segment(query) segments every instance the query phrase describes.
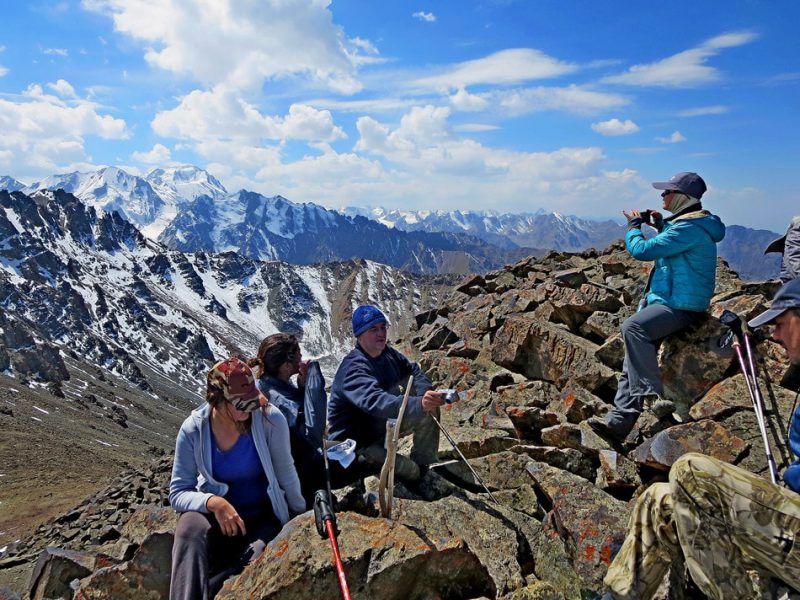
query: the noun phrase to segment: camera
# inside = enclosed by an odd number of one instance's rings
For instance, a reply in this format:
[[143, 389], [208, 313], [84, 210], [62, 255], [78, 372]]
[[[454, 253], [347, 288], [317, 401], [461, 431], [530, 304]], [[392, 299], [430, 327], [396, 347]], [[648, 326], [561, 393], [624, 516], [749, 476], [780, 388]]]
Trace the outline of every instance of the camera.
[[454, 402], [458, 399], [458, 396], [455, 389], [441, 389], [436, 391], [443, 395], [445, 403], [450, 404]]

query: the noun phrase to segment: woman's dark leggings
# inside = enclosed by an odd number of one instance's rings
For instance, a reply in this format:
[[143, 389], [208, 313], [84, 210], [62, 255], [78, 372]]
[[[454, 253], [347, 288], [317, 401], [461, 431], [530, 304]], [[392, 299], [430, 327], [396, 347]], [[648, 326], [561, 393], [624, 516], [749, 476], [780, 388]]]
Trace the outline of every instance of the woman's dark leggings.
[[225, 580], [231, 576], [241, 573], [245, 566], [260, 556], [266, 545], [282, 528], [274, 515], [245, 518], [246, 535], [228, 536], [223, 535], [214, 515], [197, 512], [185, 512], [180, 515], [174, 537], [170, 591], [170, 600], [210, 600], [220, 590]]

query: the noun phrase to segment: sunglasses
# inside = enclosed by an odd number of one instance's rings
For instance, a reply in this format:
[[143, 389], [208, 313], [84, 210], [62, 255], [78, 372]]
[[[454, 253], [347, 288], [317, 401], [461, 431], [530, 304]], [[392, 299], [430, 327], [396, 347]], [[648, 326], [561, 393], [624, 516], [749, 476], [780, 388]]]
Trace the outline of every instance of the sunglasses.
[[662, 191], [661, 196], [662, 198], [670, 194], [678, 193], [677, 191], [673, 190], [667, 190], [663, 192]]

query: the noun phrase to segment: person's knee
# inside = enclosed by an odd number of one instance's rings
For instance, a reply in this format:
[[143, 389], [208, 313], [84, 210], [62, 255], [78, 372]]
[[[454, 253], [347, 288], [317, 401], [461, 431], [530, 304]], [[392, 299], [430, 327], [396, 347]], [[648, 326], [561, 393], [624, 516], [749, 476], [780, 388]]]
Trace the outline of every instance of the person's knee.
[[175, 541], [205, 540], [211, 528], [211, 524], [206, 516], [197, 512], [187, 512], [180, 515], [175, 531], [174, 535]]
[[716, 460], [706, 455], [693, 452], [682, 455], [672, 466], [669, 473], [669, 481], [672, 486], [685, 487], [688, 482], [695, 480], [695, 475], [699, 472], [709, 472], [713, 470]]
[[620, 329], [622, 338], [626, 343], [640, 339], [641, 339], [645, 332], [641, 325], [636, 318], [636, 314], [623, 321]]

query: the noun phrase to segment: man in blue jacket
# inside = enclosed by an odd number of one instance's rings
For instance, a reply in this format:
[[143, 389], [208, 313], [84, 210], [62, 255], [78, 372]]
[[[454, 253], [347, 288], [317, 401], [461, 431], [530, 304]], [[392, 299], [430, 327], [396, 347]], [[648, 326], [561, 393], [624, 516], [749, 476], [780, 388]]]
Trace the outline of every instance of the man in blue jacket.
[[[642, 213], [636, 210], [624, 211], [629, 228], [625, 238], [626, 248], [635, 259], [655, 262], [638, 312], [622, 323], [621, 331], [625, 347], [623, 368], [614, 402], [615, 408], [603, 418], [593, 417], [587, 423], [600, 435], [621, 441], [628, 435], [643, 409], [649, 408], [661, 419], [676, 410], [674, 403], [663, 398], [663, 387], [657, 361], [657, 350], [663, 338], [684, 329], [704, 314], [714, 292], [717, 254], [716, 245], [725, 236], [725, 226], [718, 217], [703, 209], [700, 200], [706, 189], [706, 183], [694, 172], [681, 172], [666, 182], [654, 182], [652, 187], [662, 190], [663, 209], [673, 214], [665, 219], [659, 211], [649, 209]], [[656, 236], [646, 240], [641, 228], [644, 223], [658, 230]]]
[[[649, 600], [654, 597], [668, 570], [685, 564], [694, 582], [706, 596], [715, 600], [754, 597], [750, 571], [779, 580], [800, 591], [800, 460], [796, 460], [783, 474], [785, 488], [741, 468], [698, 453], [687, 453], [671, 466], [668, 483], [655, 483], [637, 498], [631, 517], [627, 536], [604, 578], [605, 592], [598, 600]], [[782, 287], [776, 295], [770, 308], [748, 323], [753, 328], [774, 323], [772, 339], [784, 347], [792, 365], [800, 365], [800, 279], [795, 279]], [[795, 456], [800, 456], [800, 416], [797, 410], [790, 421], [789, 444]]]
[[421, 477], [419, 466], [425, 466], [438, 461], [439, 428], [428, 414], [438, 415], [438, 409], [444, 402], [443, 395], [432, 390], [431, 381], [418, 365], [408, 360], [402, 353], [387, 345], [387, 319], [379, 309], [370, 305], [362, 305], [355, 310], [352, 317], [353, 334], [357, 338], [356, 347], [344, 358], [335, 375], [328, 405], [329, 439], [334, 440], [352, 439], [356, 441], [360, 474], [380, 471], [386, 455], [384, 444], [387, 419], [398, 417], [408, 377], [414, 375], [413, 387], [401, 425], [401, 433], [413, 432], [413, 444], [409, 460], [398, 454], [395, 469], [398, 478], [413, 482]]

